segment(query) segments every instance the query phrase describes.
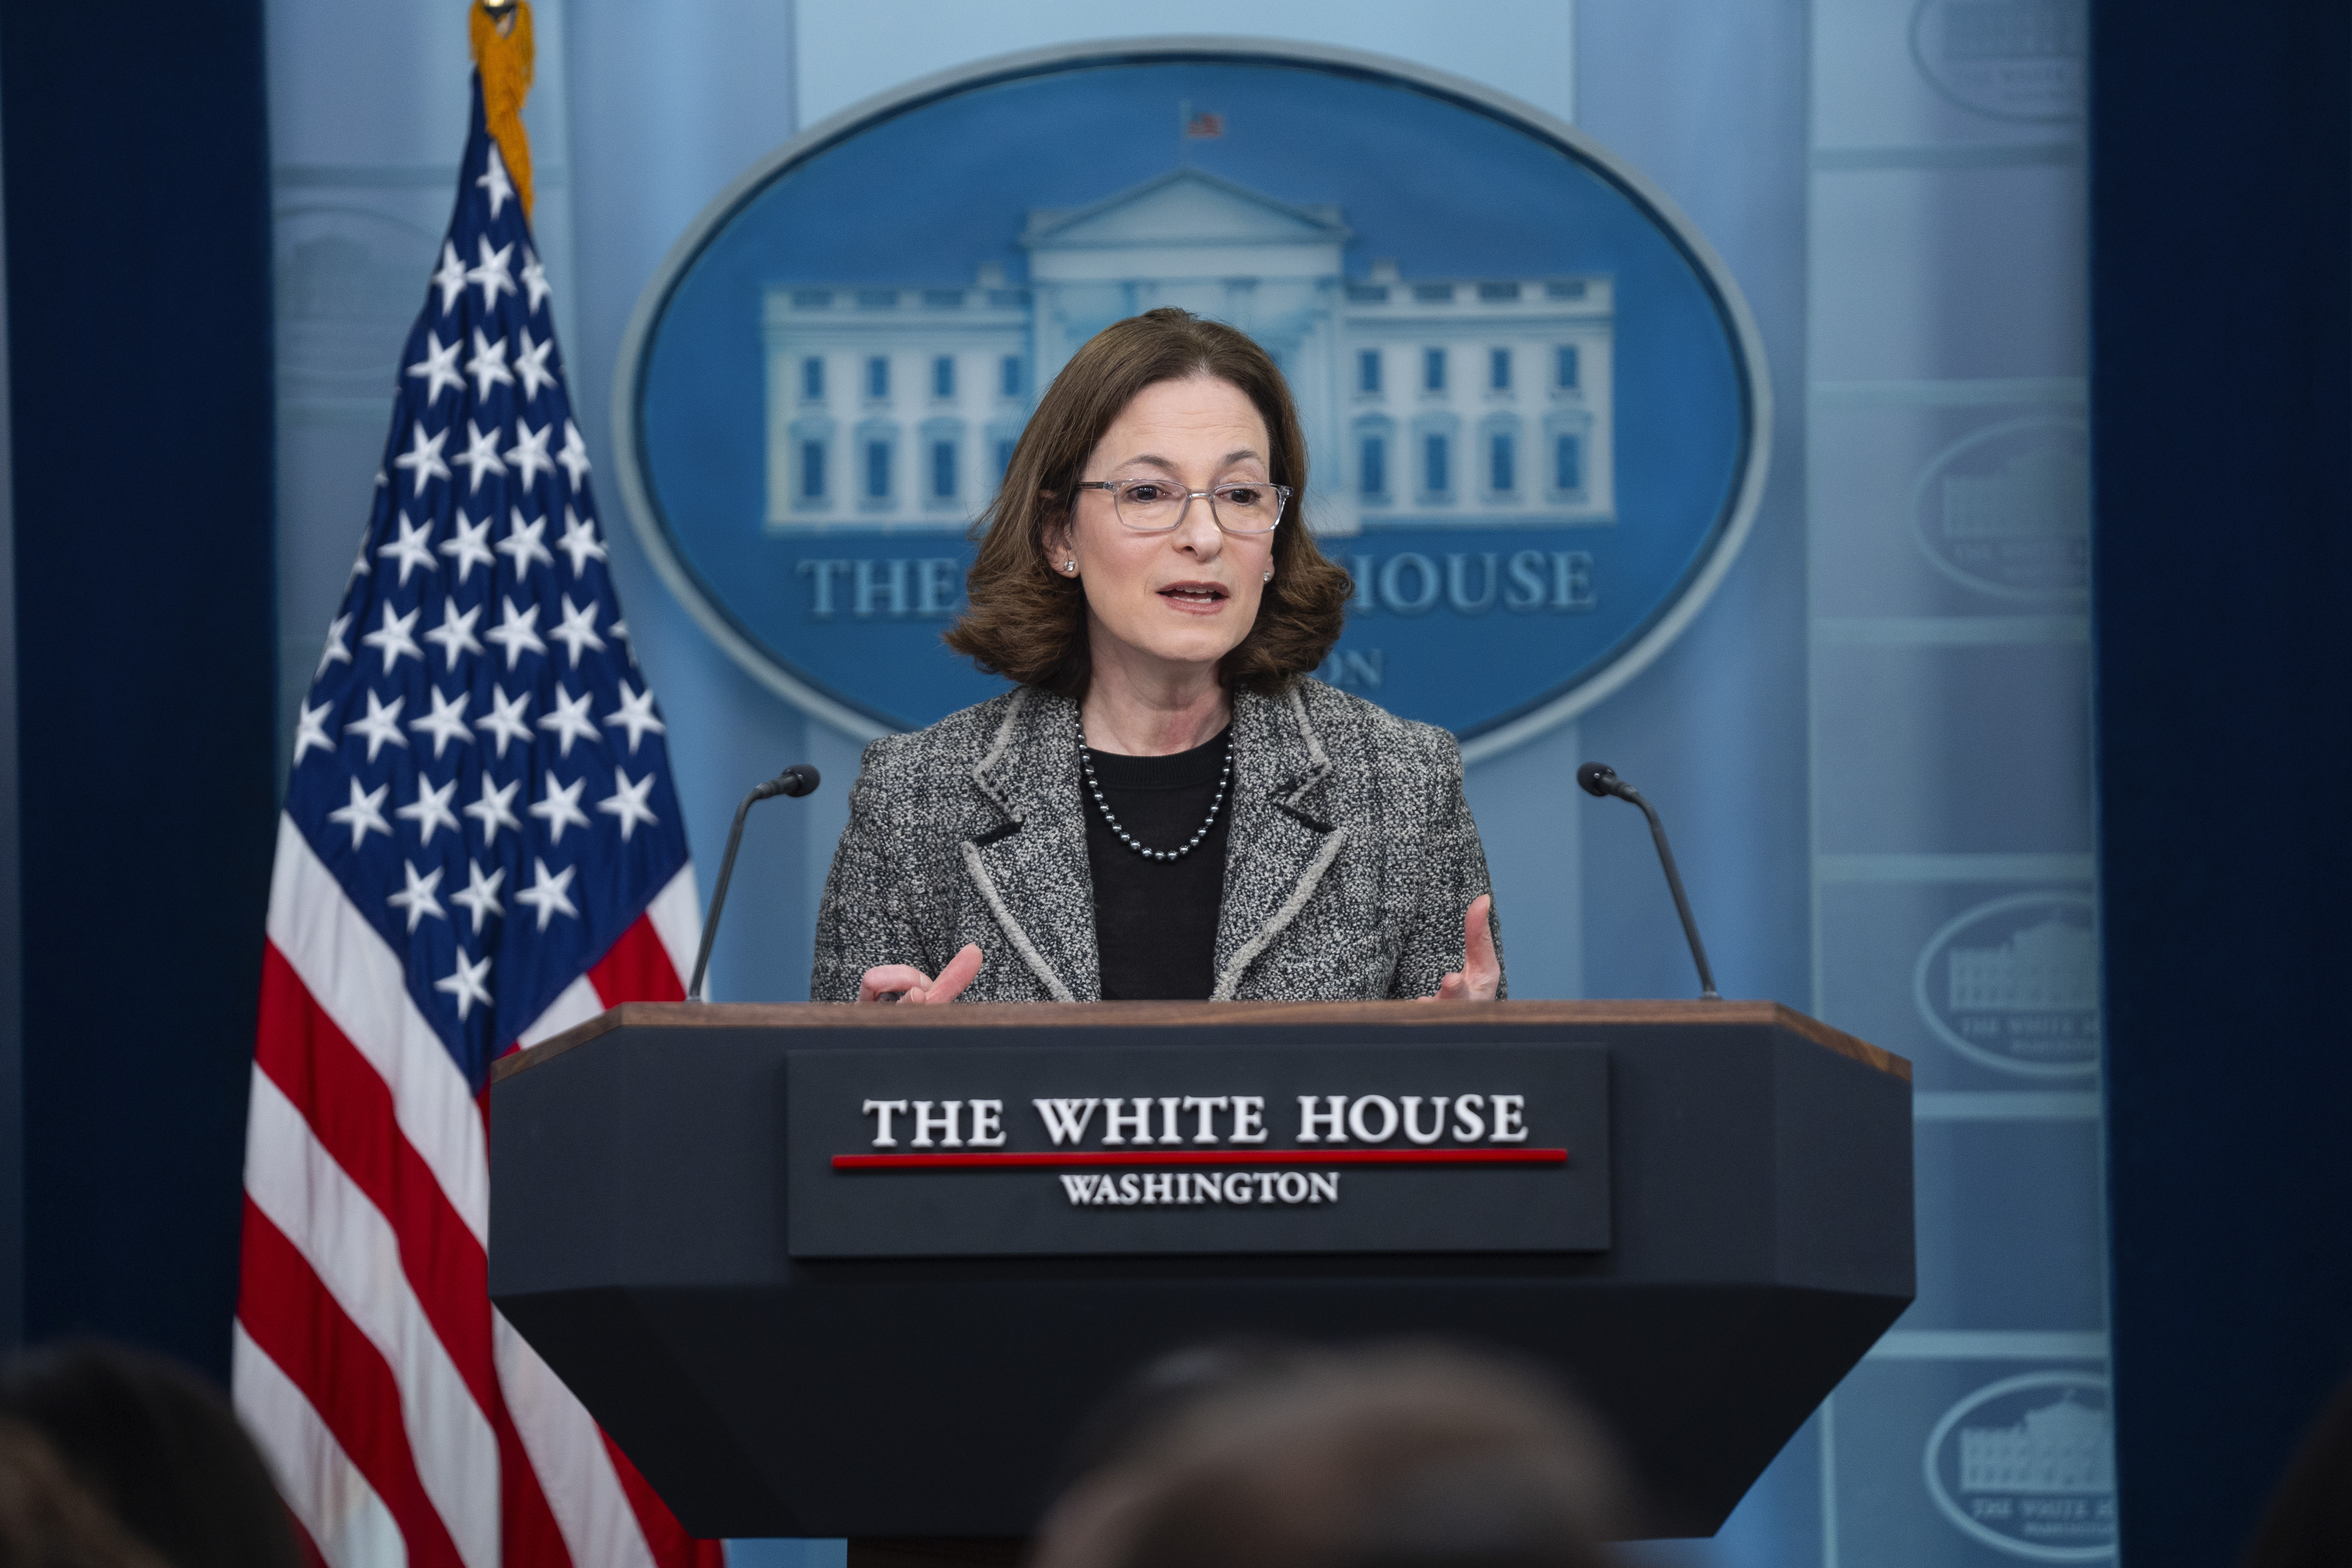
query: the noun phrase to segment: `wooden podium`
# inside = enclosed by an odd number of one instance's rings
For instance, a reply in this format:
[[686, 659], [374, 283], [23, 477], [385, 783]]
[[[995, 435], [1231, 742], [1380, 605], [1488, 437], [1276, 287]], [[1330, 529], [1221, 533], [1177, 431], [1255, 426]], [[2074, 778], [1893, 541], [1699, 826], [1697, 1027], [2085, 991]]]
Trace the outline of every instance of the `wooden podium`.
[[1645, 1534], [1709, 1535], [1820, 1402], [1908, 1304], [1914, 1289], [1909, 1064], [1773, 1003], [1502, 1002], [1479, 1004], [1116, 1004], [921, 1007], [631, 1004], [497, 1065], [492, 1093], [490, 1296], [698, 1536], [1023, 1537], [1039, 1520], [1076, 1428], [1108, 1390], [1147, 1360], [1181, 1346], [1241, 1334], [1328, 1342], [1443, 1336], [1553, 1365], [1613, 1424], [1653, 1506]]

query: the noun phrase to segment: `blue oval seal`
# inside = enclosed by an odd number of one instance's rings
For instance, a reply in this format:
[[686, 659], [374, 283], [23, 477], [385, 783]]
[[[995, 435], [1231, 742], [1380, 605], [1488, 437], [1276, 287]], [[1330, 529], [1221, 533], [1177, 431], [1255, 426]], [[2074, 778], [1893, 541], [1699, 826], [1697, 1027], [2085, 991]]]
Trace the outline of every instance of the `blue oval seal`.
[[2110, 1560], [2116, 1555], [2117, 1517], [2109, 1387], [2105, 1378], [2083, 1373], [2055, 1371], [2011, 1376], [1978, 1389], [1948, 1408], [1930, 1433], [1923, 1458], [1926, 1486], [1937, 1508], [1962, 1533], [2011, 1555], [2042, 1563], [2081, 1563]]
[[1480, 87], [1396, 61], [1304, 46], [1188, 39], [1099, 44], [1008, 57], [918, 82], [814, 126], [747, 173], [691, 225], [641, 299], [623, 348], [614, 414], [621, 493], [659, 570], [707, 628], [756, 679], [852, 735], [919, 728], [1002, 688], [946, 652], [939, 635], [960, 611], [971, 523], [986, 505], [1036, 396], [1076, 346], [1114, 320], [1173, 304], [1247, 330], [1282, 363], [1297, 396], [1312, 458], [1305, 519], [1357, 582], [1345, 635], [1318, 674], [1400, 714], [1450, 728], [1475, 761], [1572, 717], [1631, 678], [1679, 634], [1727, 569], [1750, 524], [1764, 482], [1770, 406], [1758, 336], [1736, 287], [1703, 239], [1637, 173], [1568, 125]]
[[2085, 893], [2044, 890], [2005, 896], [1974, 906], [1932, 934], [1913, 966], [1913, 994], [1919, 1013], [1934, 1033], [1954, 1050], [1982, 1066], [2023, 1077], [2051, 1079], [2087, 1076], [2097, 1072], [2101, 1038], [2098, 955], [2093, 900]]

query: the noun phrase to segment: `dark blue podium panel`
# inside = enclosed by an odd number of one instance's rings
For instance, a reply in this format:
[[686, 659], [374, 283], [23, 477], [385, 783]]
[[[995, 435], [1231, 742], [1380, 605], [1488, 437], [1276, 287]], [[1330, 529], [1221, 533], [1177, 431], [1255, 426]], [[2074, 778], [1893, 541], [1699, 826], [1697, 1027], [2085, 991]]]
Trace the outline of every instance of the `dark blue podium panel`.
[[698, 1535], [1019, 1537], [1034, 1528], [1078, 1424], [1120, 1378], [1167, 1350], [1235, 1334], [1333, 1342], [1438, 1336], [1526, 1356], [1555, 1368], [1613, 1425], [1648, 1494], [1647, 1534], [1706, 1534], [1913, 1296], [1909, 1066], [1773, 1003], [1127, 1004], [924, 1008], [631, 1005], [499, 1065], [491, 1101], [491, 1297]]

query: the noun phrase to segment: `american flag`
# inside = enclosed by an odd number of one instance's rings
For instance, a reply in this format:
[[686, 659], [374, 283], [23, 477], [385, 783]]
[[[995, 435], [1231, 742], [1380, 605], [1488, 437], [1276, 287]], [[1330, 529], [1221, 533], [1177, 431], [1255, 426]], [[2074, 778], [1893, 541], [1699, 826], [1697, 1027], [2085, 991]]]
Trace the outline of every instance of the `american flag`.
[[455, 211], [398, 371], [390, 436], [366, 535], [299, 721], [275, 862], [247, 1139], [242, 1279], [232, 1358], [236, 1406], [268, 1454], [310, 1544], [334, 1568], [410, 1563], [459, 1568], [718, 1563], [717, 1544], [692, 1542], [573, 1396], [488, 1303], [485, 1079], [491, 1059], [632, 999], [678, 999], [698, 930], [694, 882], [658, 710], [629, 650], [554, 340], [549, 287], [516, 185], [485, 122], [478, 76]]

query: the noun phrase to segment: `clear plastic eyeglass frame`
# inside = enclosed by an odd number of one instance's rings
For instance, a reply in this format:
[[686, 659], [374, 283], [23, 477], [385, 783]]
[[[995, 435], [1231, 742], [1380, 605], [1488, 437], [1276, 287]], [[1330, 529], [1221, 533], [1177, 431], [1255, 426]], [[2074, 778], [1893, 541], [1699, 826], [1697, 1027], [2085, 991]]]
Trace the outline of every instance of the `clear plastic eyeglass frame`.
[[[1128, 500], [1127, 492], [1131, 487], [1147, 486], [1173, 490], [1163, 479], [1136, 479], [1113, 481], [1079, 481], [1075, 489], [1108, 490], [1113, 499], [1115, 515], [1123, 527], [1138, 533], [1166, 533], [1181, 526], [1193, 499], [1207, 499], [1214, 524], [1225, 534], [1242, 537], [1262, 537], [1276, 531], [1295, 492], [1291, 487], [1253, 482], [1234, 482], [1208, 489], [1180, 492], [1181, 499], [1172, 521], [1152, 526], [1129, 521], [1129, 510], [1136, 504]], [[1270, 491], [1276, 497], [1274, 520], [1263, 528], [1232, 528], [1225, 523], [1218, 505], [1218, 496], [1242, 490]]]

